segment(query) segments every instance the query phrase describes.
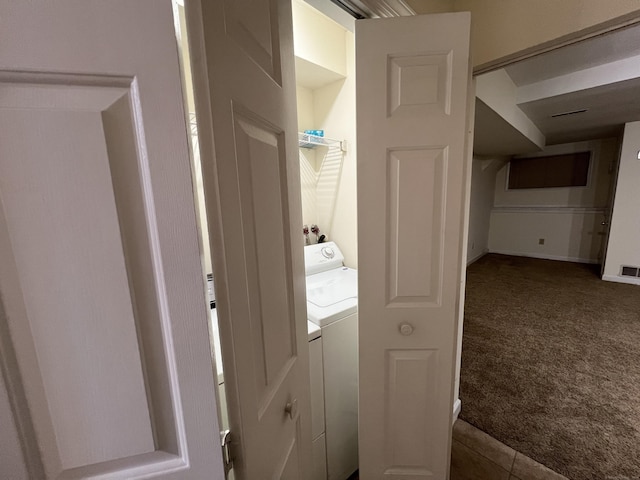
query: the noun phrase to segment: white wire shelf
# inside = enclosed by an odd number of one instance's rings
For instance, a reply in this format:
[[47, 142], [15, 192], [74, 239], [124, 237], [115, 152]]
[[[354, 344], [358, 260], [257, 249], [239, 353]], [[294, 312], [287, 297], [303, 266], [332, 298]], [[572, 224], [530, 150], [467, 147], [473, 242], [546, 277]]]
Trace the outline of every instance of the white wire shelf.
[[299, 142], [299, 147], [304, 148], [312, 149], [321, 146], [329, 147], [334, 145], [336, 146], [340, 146], [341, 142], [338, 140], [329, 139], [329, 138], [312, 135], [298, 132], [298, 136]]

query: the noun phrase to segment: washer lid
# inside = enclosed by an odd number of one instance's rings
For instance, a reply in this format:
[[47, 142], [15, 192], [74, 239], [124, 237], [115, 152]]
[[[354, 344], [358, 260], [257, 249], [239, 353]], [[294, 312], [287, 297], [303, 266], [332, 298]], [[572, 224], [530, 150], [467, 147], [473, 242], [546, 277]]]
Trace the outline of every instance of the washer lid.
[[307, 276], [307, 302], [308, 320], [320, 326], [324, 326], [331, 322], [345, 317], [357, 311], [357, 271], [346, 267], [342, 267], [313, 275]]

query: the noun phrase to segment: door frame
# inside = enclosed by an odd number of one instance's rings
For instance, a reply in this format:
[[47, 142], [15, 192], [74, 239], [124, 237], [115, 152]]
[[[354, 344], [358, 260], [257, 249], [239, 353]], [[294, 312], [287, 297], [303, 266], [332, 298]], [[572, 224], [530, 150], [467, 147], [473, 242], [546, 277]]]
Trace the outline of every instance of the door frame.
[[[215, 143], [210, 100], [208, 88], [209, 81], [204, 46], [204, 34], [200, 13], [201, 9], [200, 1], [189, 2], [189, 8], [185, 8], [185, 15], [189, 38], [193, 88], [201, 93], [194, 99], [198, 113], [198, 131], [201, 160], [215, 158], [214, 149]], [[472, 70], [472, 77], [499, 69], [514, 63], [576, 43], [634, 25], [640, 24], [640, 11], [627, 14], [516, 52], [477, 66]], [[216, 184], [215, 189], [216, 196], [207, 199], [207, 207], [215, 210], [216, 224], [209, 224], [210, 243], [223, 245], [219, 192]], [[211, 252], [216, 279], [217, 294], [221, 297], [226, 296], [226, 273], [231, 266], [227, 265], [224, 257], [219, 250]], [[456, 349], [457, 363], [455, 383], [459, 382], [459, 369], [463, 321], [462, 308], [457, 326], [459, 337]], [[224, 316], [229, 314], [228, 308], [221, 303], [218, 307]], [[464, 229], [466, 236], [468, 229], [468, 211], [465, 215], [466, 225]], [[219, 412], [220, 400], [216, 397], [215, 402]], [[331, 14], [323, 9], [324, 13], [332, 18]], [[470, 145], [472, 142], [473, 129], [471, 130]], [[468, 204], [469, 200], [468, 195], [464, 203]], [[469, 171], [468, 179], [470, 183], [471, 176]], [[225, 359], [227, 363], [234, 359]], [[475, 98], [474, 94], [469, 98]]]
[[[605, 35], [629, 27], [640, 25], [640, 10], [638, 10], [562, 36], [499, 58], [474, 67], [472, 77], [498, 70], [521, 61], [566, 47], [590, 39]], [[608, 245], [611, 218], [613, 213], [613, 203], [617, 186], [617, 180], [622, 144], [622, 139], [620, 138], [617, 155], [618, 156], [609, 196], [609, 204], [605, 214], [606, 232], [601, 249], [602, 255], [600, 277], [604, 274]], [[458, 359], [458, 383], [459, 381], [460, 359]], [[460, 348], [462, 342], [460, 337]]]
[[570, 45], [592, 38], [607, 34], [628, 27], [640, 24], [640, 10], [639, 10], [597, 24], [524, 49], [507, 55], [474, 67], [472, 74], [475, 78], [475, 76], [503, 68], [511, 64], [555, 50]]

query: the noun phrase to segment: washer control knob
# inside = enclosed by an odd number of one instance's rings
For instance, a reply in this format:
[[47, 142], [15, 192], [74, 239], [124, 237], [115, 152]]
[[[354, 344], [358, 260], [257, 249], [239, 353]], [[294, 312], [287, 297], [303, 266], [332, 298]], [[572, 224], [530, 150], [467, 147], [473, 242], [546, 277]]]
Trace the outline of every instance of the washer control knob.
[[412, 325], [408, 323], [403, 323], [399, 325], [399, 330], [402, 335], [407, 336], [411, 335], [413, 333], [414, 329]]
[[330, 259], [334, 257], [335, 255], [333, 248], [329, 247], [323, 247], [321, 250], [322, 255], [326, 258]]

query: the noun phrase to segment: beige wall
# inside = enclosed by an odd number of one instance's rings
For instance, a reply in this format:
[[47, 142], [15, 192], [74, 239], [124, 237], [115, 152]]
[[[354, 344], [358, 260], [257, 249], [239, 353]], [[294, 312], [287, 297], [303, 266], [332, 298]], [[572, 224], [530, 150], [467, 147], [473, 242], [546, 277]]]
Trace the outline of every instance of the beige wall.
[[488, 251], [488, 245], [490, 218], [494, 199], [496, 176], [496, 170], [507, 161], [500, 159], [486, 159], [474, 157], [472, 167], [472, 173], [470, 199], [469, 232], [468, 237], [467, 260], [467, 265], [476, 260]]
[[[601, 223], [605, 217], [603, 211], [585, 210], [555, 209], [538, 211], [534, 210], [509, 211], [497, 209], [492, 211], [490, 224], [489, 247], [491, 252], [512, 255], [587, 263], [598, 263], [604, 236]], [[543, 246], [538, 243], [540, 238], [544, 239]]]
[[450, 0], [452, 2], [428, 0], [409, 0], [410, 5], [419, 13], [440, 13], [448, 4], [453, 7], [449, 11], [472, 11], [472, 55], [474, 66], [480, 65], [540, 44], [632, 12], [640, 12], [640, 3], [636, 0], [474, 0]]
[[[303, 223], [309, 226], [318, 223], [316, 204], [316, 193], [317, 173], [318, 167], [316, 163], [316, 149], [299, 148], [300, 167], [302, 210], [302, 219]], [[307, 88], [298, 85], [296, 89], [297, 99], [298, 121], [298, 131], [302, 132], [308, 129], [315, 129], [313, 91]]]
[[640, 190], [638, 186], [640, 182], [640, 161], [637, 156], [640, 149], [640, 122], [632, 122], [625, 125], [616, 190], [614, 200], [609, 241], [606, 257], [604, 275], [604, 280], [619, 281], [640, 284], [640, 279], [633, 280], [625, 277], [619, 277], [621, 265], [635, 266], [640, 267]]
[[[212, 273], [212, 269], [211, 252], [209, 244], [209, 236], [206, 218], [206, 210], [200, 154], [197, 135], [195, 135], [191, 124], [189, 124], [193, 166], [192, 170], [193, 180], [195, 187], [196, 212], [198, 221], [199, 237], [201, 244], [200, 250], [203, 267], [206, 273]], [[179, 18], [179, 53], [182, 65], [181, 71], [183, 84], [183, 92], [186, 110], [190, 114], [195, 113], [194, 95], [191, 68], [190, 52], [188, 46], [188, 32], [186, 26], [184, 7], [180, 5], [176, 5]]]
[[[507, 164], [499, 170], [496, 179], [493, 209], [491, 213], [489, 236], [489, 251], [498, 253], [593, 263], [598, 263], [601, 259], [604, 229], [601, 224], [604, 219], [609, 201], [618, 149], [618, 139], [606, 139], [551, 146], [536, 155], [560, 154], [588, 150], [592, 152], [589, 183], [587, 187], [507, 190]], [[538, 242], [541, 238], [545, 240], [543, 246]]]
[[298, 129], [323, 129], [327, 138], [346, 142], [347, 152], [341, 152], [338, 142], [329, 148], [321, 147], [314, 149], [300, 148], [301, 186], [303, 209], [303, 224], [317, 224], [328, 239], [336, 242], [345, 256], [345, 265], [357, 269], [357, 249], [355, 99], [355, 43], [354, 35], [306, 4], [297, 0], [293, 1], [294, 20], [294, 38], [296, 55], [310, 62], [311, 66], [319, 66], [346, 77], [313, 89], [297, 85]]
[[314, 93], [311, 89], [297, 84], [296, 91], [298, 122], [298, 131], [301, 132], [308, 129], [315, 129]]
[[184, 80], [184, 85], [183, 89], [186, 97], [186, 107], [189, 112], [195, 112], [193, 85], [191, 69], [191, 63], [188, 46], [188, 34], [186, 26], [186, 20], [184, 6], [176, 4], [180, 28], [179, 29], [179, 53], [182, 64], [182, 68], [181, 69]]
[[347, 73], [345, 43], [346, 29], [319, 12], [314, 8], [301, 0], [294, 0], [292, 4], [293, 30], [296, 56], [334, 72], [344, 75]]
[[327, 185], [333, 185], [332, 179], [338, 174], [335, 192], [335, 198], [330, 217], [325, 216], [319, 211], [319, 222], [324, 223], [328, 221], [327, 228], [331, 239], [337, 243], [345, 257], [345, 264], [352, 268], [357, 268], [357, 212], [356, 167], [356, 129], [355, 82], [355, 38], [351, 32], [346, 32], [347, 78], [316, 90], [314, 101], [317, 122], [328, 137], [346, 142], [347, 150], [343, 155], [339, 173], [336, 170], [337, 164], [330, 159], [323, 167], [326, 171], [321, 173], [328, 180]]

